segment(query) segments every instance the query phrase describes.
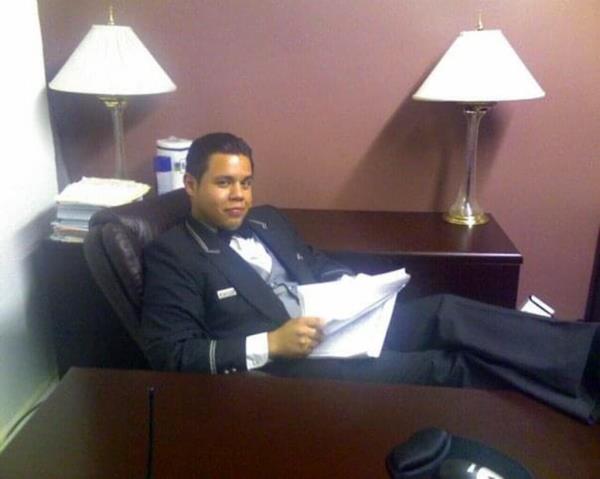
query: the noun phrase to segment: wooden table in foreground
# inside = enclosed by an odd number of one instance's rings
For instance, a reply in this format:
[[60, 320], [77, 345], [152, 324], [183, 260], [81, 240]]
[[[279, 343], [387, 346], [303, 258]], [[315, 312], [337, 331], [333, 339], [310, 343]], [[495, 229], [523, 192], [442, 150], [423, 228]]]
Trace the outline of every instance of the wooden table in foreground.
[[0, 456], [0, 475], [1, 479], [108, 478], [145, 478], [148, 416], [147, 388], [155, 387], [155, 459], [154, 478], [346, 478], [387, 478], [384, 459], [390, 448], [421, 428], [441, 427], [454, 434], [482, 441], [523, 463], [538, 479], [598, 479], [600, 472], [600, 430], [598, 426], [588, 426], [515, 392], [369, 384], [335, 381], [246, 376], [211, 376], [192, 374], [84, 369], [71, 369], [56, 390]]
[[471, 228], [447, 223], [442, 218], [443, 214], [434, 212], [402, 212], [283, 209], [307, 243], [320, 249], [359, 272], [374, 274], [405, 267], [412, 277], [411, 282], [401, 294], [405, 299], [440, 293], [450, 293], [514, 309], [517, 298], [520, 267], [523, 260], [522, 256], [494, 218], [490, 217], [489, 223]]

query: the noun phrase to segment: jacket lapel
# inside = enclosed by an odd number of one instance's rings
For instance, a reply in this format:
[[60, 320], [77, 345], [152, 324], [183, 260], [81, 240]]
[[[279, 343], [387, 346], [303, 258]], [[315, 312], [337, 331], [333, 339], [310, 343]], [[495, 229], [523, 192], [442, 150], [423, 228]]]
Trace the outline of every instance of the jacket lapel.
[[260, 239], [278, 259], [292, 279], [301, 284], [316, 282], [314, 276], [301, 254], [297, 251], [289, 237], [285, 236], [285, 232], [270, 227], [269, 223], [265, 221], [250, 218], [246, 221], [250, 227]]
[[208, 261], [224, 274], [239, 294], [260, 311], [268, 318], [279, 324], [287, 320], [289, 316], [284, 306], [261, 277], [257, 274], [255, 270], [227, 245], [220, 240], [217, 234], [195, 220], [189, 218], [186, 222], [186, 227], [193, 239], [200, 247]]

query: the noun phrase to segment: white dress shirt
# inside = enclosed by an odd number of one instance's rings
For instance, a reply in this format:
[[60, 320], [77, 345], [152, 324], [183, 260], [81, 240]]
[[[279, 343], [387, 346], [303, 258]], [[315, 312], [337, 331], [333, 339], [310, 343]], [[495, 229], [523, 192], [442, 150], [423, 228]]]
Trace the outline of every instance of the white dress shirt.
[[[244, 238], [234, 235], [231, 239], [229, 245], [238, 255], [247, 262], [265, 271], [270, 274], [272, 269], [272, 258], [261, 241], [254, 236], [250, 238]], [[259, 368], [265, 365], [269, 359], [268, 341], [267, 332], [262, 332], [246, 337], [246, 365], [248, 370]]]

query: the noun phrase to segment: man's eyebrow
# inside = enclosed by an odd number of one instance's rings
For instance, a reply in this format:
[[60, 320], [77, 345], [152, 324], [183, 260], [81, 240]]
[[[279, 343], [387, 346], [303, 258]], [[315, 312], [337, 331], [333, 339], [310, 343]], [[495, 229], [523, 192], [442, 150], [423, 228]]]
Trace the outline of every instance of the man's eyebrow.
[[[234, 180], [235, 178], [234, 176], [230, 175], [217, 175], [219, 176], [215, 176], [215, 180]], [[242, 181], [244, 181], [248, 179], [253, 179], [253, 175], [249, 175], [242, 178]]]

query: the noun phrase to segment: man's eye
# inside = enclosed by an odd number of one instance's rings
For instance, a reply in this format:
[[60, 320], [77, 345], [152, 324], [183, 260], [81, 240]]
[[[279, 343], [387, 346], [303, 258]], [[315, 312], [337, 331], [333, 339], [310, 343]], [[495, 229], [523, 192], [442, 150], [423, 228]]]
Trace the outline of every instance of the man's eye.
[[245, 188], [249, 188], [251, 187], [253, 183], [253, 179], [247, 179], [243, 181], [242, 182], [242, 187]]
[[216, 184], [220, 187], [226, 187], [230, 185], [230, 181], [226, 179], [220, 179], [222, 180], [217, 180]]

